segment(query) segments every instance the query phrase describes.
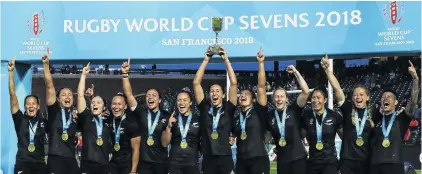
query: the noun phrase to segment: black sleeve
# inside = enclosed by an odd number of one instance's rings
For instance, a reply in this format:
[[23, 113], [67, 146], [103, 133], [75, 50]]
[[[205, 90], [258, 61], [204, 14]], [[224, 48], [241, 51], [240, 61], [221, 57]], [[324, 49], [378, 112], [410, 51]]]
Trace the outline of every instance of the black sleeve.
[[12, 114], [12, 116], [14, 124], [16, 131], [16, 133], [20, 133], [18, 131], [22, 123], [24, 115], [20, 109], [16, 112], [17, 113]]
[[305, 132], [308, 131], [307, 124], [307, 116], [310, 112], [310, 110], [308, 109], [304, 110], [303, 109], [303, 113], [300, 117], [299, 120], [300, 124], [300, 128], [305, 130]]
[[139, 103], [138, 103], [133, 111], [131, 111], [135, 117], [137, 117], [141, 116], [142, 110], [142, 108]]
[[343, 106], [340, 106], [340, 110], [343, 115], [345, 115], [345, 113], [351, 112], [352, 108], [352, 103], [349, 101], [343, 101], [345, 102], [341, 105]]
[[78, 115], [78, 117], [77, 121], [79, 126], [82, 127], [92, 118], [91, 111], [87, 108], [81, 113], [76, 114]]
[[412, 117], [408, 115], [407, 115], [405, 111], [403, 111], [398, 115], [398, 119], [400, 124], [400, 129], [402, 137], [403, 139], [406, 133], [410, 123], [412, 119]]
[[54, 104], [50, 105], [47, 106], [47, 115], [48, 125], [52, 125], [56, 119], [57, 115], [57, 112], [59, 112], [60, 108], [58, 101], [56, 100]]
[[300, 117], [301, 116], [304, 109], [304, 107], [301, 107], [297, 105], [297, 102], [293, 102], [295, 103], [292, 103], [289, 107], [294, 110], [297, 115], [296, 116], [296, 117]]
[[234, 117], [235, 112], [236, 110], [236, 106], [232, 103], [229, 101], [227, 101], [226, 107], [227, 107], [226, 111], [227, 113], [226, 115], [233, 117]]
[[332, 111], [335, 116], [336, 120], [337, 120], [337, 124], [336, 128], [337, 130], [342, 129], [343, 129], [343, 117], [338, 113], [334, 111]]
[[136, 122], [137, 121], [135, 121], [131, 119], [128, 120], [129, 122], [128, 121], [129, 125], [129, 137], [130, 139], [135, 138], [141, 136], [140, 129], [140, 128]]
[[[342, 105], [340, 108], [340, 112], [341, 112], [343, 116], [347, 116], [350, 114], [347, 114], [352, 112], [352, 103], [346, 100]], [[344, 126], [345, 125], [348, 118], [343, 118], [341, 122]]]
[[261, 123], [262, 129], [267, 130], [267, 119], [268, 121], [267, 115], [268, 109], [267, 105], [265, 106], [263, 106], [258, 103], [256, 103], [255, 106], [256, 111], [258, 115], [260, 123]]
[[206, 107], [210, 105], [210, 103], [208, 102], [209, 101], [204, 98], [199, 104], [198, 107], [199, 110], [201, 111], [206, 108]]
[[132, 112], [131, 110], [131, 115], [135, 121], [136, 121], [138, 125], [143, 125], [142, 120], [143, 113], [144, 111], [140, 104], [138, 103], [134, 110]]

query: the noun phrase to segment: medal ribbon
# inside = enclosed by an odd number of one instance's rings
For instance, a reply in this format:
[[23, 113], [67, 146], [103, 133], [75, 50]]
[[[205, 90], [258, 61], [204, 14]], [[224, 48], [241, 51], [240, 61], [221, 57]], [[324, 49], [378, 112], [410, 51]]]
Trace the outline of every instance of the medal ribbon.
[[[102, 118], [99, 118], [99, 116], [93, 116], [96, 117], [97, 117], [97, 118], [96, 118], [94, 118], [94, 119], [96, 126], [97, 133], [97, 137], [99, 140], [102, 136], [103, 120]], [[96, 119], [98, 118], [98, 119], [98, 120]]]
[[72, 117], [72, 115], [71, 115], [69, 110], [68, 114], [69, 112], [69, 117], [66, 121], [66, 111], [65, 109], [61, 109], [62, 121], [63, 129], [63, 133], [67, 133], [67, 131], [71, 123]]
[[356, 122], [355, 126], [357, 134], [357, 137], [360, 138], [362, 137], [362, 133], [364, 129], [365, 124], [367, 120], [368, 116], [367, 114], [368, 110], [366, 107], [364, 113], [362, 120], [360, 124], [359, 123], [358, 112], [355, 112], [354, 116], [355, 124]]
[[[246, 121], [247, 117], [245, 117], [242, 113], [241, 111], [240, 114], [240, 124], [242, 132], [243, 133], [247, 132], [246, 131], [245, 128], [246, 130]], [[246, 113], [246, 116], [250, 115], [249, 114], [249, 113], [253, 107], [252, 107], [248, 109]]]
[[121, 119], [121, 120], [117, 129], [115, 127], [115, 120], [116, 120], [114, 117], [113, 122], [113, 128], [115, 131], [115, 144], [119, 144], [120, 134], [120, 128], [123, 121], [126, 117], [126, 114], [124, 114]]
[[326, 108], [325, 110], [324, 108], [324, 112], [322, 117], [321, 124], [318, 123], [317, 117], [315, 111], [313, 111], [313, 114], [315, 118], [316, 126], [317, 142], [322, 142], [322, 129], [323, 125], [322, 127], [324, 121], [327, 114]]
[[148, 112], [148, 138], [152, 138], [153, 133], [158, 123], [158, 122], [160, 115], [160, 111], [158, 110], [155, 118], [153, 124], [152, 122], [152, 126], [151, 123], [152, 115], [149, 109]]
[[38, 119], [34, 124], [33, 126], [30, 119], [29, 121], [28, 119], [29, 123], [29, 131], [30, 129], [29, 134], [29, 138], [30, 144], [34, 144], [34, 140], [35, 134], [36, 131], [38, 126], [37, 127], [38, 123]]
[[217, 112], [217, 114], [215, 117], [213, 113], [214, 113], [213, 110], [214, 112], [212, 105], [210, 108], [210, 111], [209, 111], [213, 117], [213, 124], [212, 126], [213, 132], [216, 132], [217, 130], [219, 120], [221, 115], [221, 111], [222, 107], [219, 108]]
[[178, 118], [178, 122], [181, 135], [182, 138], [183, 139], [181, 140], [186, 142], [186, 138], [190, 125], [190, 123], [192, 118], [192, 114], [190, 111], [185, 127], [183, 127], [183, 121], [182, 116], [179, 112]]
[[285, 125], [286, 113], [287, 107], [286, 107], [283, 112], [282, 115], [282, 120], [280, 121], [279, 115], [276, 109], [274, 112], [275, 112], [276, 122], [277, 120], [277, 125], [279, 129], [280, 135], [280, 139], [285, 139]]
[[395, 119], [397, 113], [395, 112], [394, 112], [390, 120], [389, 121], [388, 127], [386, 129], [385, 124], [385, 116], [383, 116], [382, 123], [382, 132], [384, 136], [384, 139], [388, 140], [388, 137], [390, 132], [393, 125], [393, 123]]

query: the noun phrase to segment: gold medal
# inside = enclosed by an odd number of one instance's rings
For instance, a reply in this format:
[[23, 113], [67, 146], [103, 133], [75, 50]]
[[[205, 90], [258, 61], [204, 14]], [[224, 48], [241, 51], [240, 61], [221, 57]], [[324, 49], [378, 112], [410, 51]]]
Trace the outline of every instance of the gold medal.
[[117, 151], [121, 150], [120, 149], [120, 145], [119, 144], [115, 144], [114, 146], [114, 150]]
[[241, 140], [245, 140], [247, 137], [247, 136], [246, 132], [242, 132], [241, 135]]
[[218, 139], [219, 135], [216, 131], [213, 131], [211, 134], [212, 139]]
[[357, 146], [363, 146], [364, 142], [362, 138], [360, 137], [356, 139], [356, 142]]
[[147, 145], [149, 146], [153, 146], [154, 145], [154, 141], [152, 137], [149, 137], [147, 140]]
[[352, 119], [352, 123], [355, 127], [356, 125], [356, 123], [353, 117], [352, 117], [351, 121]]
[[67, 141], [68, 139], [68, 134], [67, 133], [63, 133], [61, 137], [63, 141]]
[[102, 138], [97, 138], [96, 143], [98, 146], [102, 146], [103, 145], [103, 141]]
[[384, 139], [382, 143], [382, 145], [385, 149], [386, 148], [390, 146], [390, 141], [388, 139]]
[[181, 148], [183, 149], [187, 148], [188, 145], [186, 141], [182, 141], [180, 144]]
[[29, 144], [28, 149], [29, 152], [34, 152], [35, 150], [35, 145], [33, 144]]
[[323, 143], [322, 142], [318, 142], [316, 145], [316, 149], [318, 150], [322, 150], [323, 148]]
[[279, 146], [283, 147], [286, 146], [286, 140], [284, 139], [280, 139], [279, 142]]

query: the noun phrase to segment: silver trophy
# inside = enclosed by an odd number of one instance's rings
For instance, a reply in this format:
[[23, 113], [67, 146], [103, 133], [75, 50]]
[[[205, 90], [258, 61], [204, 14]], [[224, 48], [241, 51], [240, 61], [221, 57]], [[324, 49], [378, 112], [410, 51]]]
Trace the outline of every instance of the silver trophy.
[[220, 17], [213, 17], [212, 20], [212, 28], [216, 35], [216, 40], [214, 45], [210, 46], [210, 48], [214, 55], [218, 55], [220, 50], [220, 45], [218, 45], [218, 35], [219, 33], [222, 29], [222, 19], [224, 18]]

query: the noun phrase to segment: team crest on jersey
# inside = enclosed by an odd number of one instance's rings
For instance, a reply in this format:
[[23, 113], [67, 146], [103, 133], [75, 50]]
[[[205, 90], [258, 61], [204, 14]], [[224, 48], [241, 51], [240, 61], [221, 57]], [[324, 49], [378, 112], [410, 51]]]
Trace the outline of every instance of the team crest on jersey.
[[[273, 117], [271, 121], [271, 124], [274, 125], [276, 124], [275, 117]], [[290, 118], [290, 117], [289, 113], [287, 116], [286, 114], [286, 120]], [[281, 120], [280, 119], [280, 121], [281, 121]]]
[[313, 125], [314, 119], [311, 118], [309, 121], [309, 124], [312, 125]]
[[199, 126], [198, 122], [196, 122], [192, 124], [193, 127], [198, 128]]

